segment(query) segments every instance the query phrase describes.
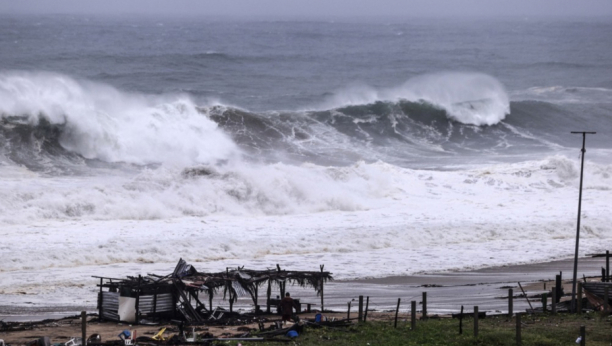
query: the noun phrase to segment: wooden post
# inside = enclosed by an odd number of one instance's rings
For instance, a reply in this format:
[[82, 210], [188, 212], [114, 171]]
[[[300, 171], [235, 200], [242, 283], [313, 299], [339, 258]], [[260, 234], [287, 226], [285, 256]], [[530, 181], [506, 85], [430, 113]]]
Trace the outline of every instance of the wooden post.
[[552, 314], [556, 314], [556, 309], [557, 293], [556, 286], [552, 291], [551, 309]]
[[369, 301], [369, 296], [367, 296], [366, 299], [366, 305], [364, 315], [364, 322], [366, 322], [368, 313]]
[[[271, 313], [270, 308], [271, 290], [271, 280], [268, 280], [267, 296], [267, 300], [266, 313], [269, 314]], [[212, 309], [212, 304], [211, 306], [211, 311]]]
[[397, 327], [398, 311], [399, 313], [400, 302], [401, 298], [398, 298], [397, 306], [396, 308], [395, 319], [394, 326], [395, 328]]
[[[321, 298], [321, 312], [324, 312], [324, 283], [322, 279], [321, 282], [320, 292]], [[324, 269], [324, 265], [320, 265], [320, 269], [321, 273], [322, 273]]]
[[610, 282], [610, 257], [609, 250], [607, 250], [606, 253], [606, 270], [607, 282]]
[[474, 337], [478, 337], [478, 306], [474, 306]]
[[462, 327], [463, 317], [464, 307], [462, 304], [461, 309], [461, 311], [459, 317], [459, 334], [461, 335], [463, 331]]
[[210, 310], [212, 313], [213, 309], [213, 289], [211, 288], [210, 287], [208, 291], [209, 299]]
[[518, 284], [525, 298], [529, 305], [531, 310], [533, 310], [533, 308], [530, 301], [529, 300], [521, 284], [520, 283], [519, 281]]
[[416, 326], [416, 301], [411, 301], [411, 330], [415, 330]]
[[609, 310], [609, 287], [606, 286], [604, 289], [604, 314], [608, 314]]
[[363, 296], [361, 295], [359, 296], [358, 317], [358, 322], [363, 322]]
[[555, 297], [556, 297], [555, 303], [559, 303], [561, 297], [562, 291], [562, 278], [561, 274], [557, 275], [556, 274], [556, 278], [554, 290], [556, 293]]
[[100, 280], [100, 287], [98, 303], [99, 304], [98, 307], [99, 311], [98, 313], [99, 319], [103, 319], [103, 302], [104, 304], [103, 295], [103, 286], [102, 288], [103, 283], [103, 279], [101, 277]]
[[522, 345], [521, 328], [521, 313], [517, 313], [516, 316], [516, 344], [517, 346], [521, 346]]
[[82, 326], [81, 330], [82, 340], [82, 346], [86, 346], [87, 345], [86, 321], [87, 323], [86, 315], [86, 311], [82, 311], [81, 314], [81, 322]]
[[258, 308], [258, 287], [260, 287], [256, 284], [255, 283], [254, 292], [254, 299], [255, 311], [257, 314]]
[[547, 310], [547, 299], [548, 301], [547, 293], [543, 293], [541, 299], [543, 312], [546, 312]]
[[511, 288], [509, 289], [508, 290], [508, 317], [511, 318], [513, 314], [513, 289]]
[[578, 292], [576, 298], [577, 300], [576, 305], [577, 309], [576, 309], [575, 313], [581, 314], [582, 312], [582, 297], [583, 287], [582, 282], [578, 282], [577, 285], [578, 286], [577, 290]]
[[347, 320], [350, 320], [350, 315], [351, 303], [350, 301], [346, 304], [348, 305], [347, 314]]
[[581, 336], [580, 346], [585, 346], [586, 342], [586, 335], [585, 326], [581, 326], [580, 329], [580, 338]]
[[606, 272], [604, 267], [602, 267], [601, 270], [601, 282], [606, 282]]
[[426, 319], [427, 317], [427, 292], [423, 292], [422, 295], [422, 319]]

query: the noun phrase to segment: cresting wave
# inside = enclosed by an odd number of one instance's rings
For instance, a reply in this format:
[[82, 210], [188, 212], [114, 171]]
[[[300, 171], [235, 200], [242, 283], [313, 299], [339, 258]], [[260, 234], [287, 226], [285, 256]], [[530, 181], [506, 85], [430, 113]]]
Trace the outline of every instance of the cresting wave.
[[0, 74], [0, 113], [2, 117], [2, 144], [5, 158], [18, 160], [18, 163], [28, 165], [33, 162], [24, 161], [23, 154], [33, 160], [37, 154], [47, 155], [46, 159], [54, 159], [48, 155], [56, 154], [77, 155], [84, 159], [106, 162], [124, 162], [142, 165], [158, 163], [185, 165], [226, 160], [239, 155], [239, 149], [224, 133], [218, 130], [216, 124], [200, 114], [189, 97], [178, 95], [153, 96], [125, 93], [106, 85], [87, 81], [78, 81], [64, 75], [48, 73], [6, 72]]
[[496, 124], [503, 120], [510, 112], [510, 102], [504, 87], [499, 81], [492, 77], [481, 73], [453, 72], [440, 73], [423, 75], [409, 79], [406, 83], [399, 87], [379, 90], [363, 85], [354, 86], [338, 92], [327, 100], [324, 104], [324, 108], [334, 108], [375, 103], [379, 101], [388, 101], [395, 102], [402, 100], [413, 102], [425, 102], [445, 111], [449, 118], [460, 123], [479, 126]]
[[427, 161], [436, 166], [435, 159], [476, 155], [484, 149], [492, 153], [498, 151], [504, 155], [550, 148], [556, 146], [540, 132], [550, 127], [545, 118], [540, 128], [526, 129], [520, 123], [532, 116], [523, 104], [514, 104], [515, 118], [520, 121], [503, 120], [510, 107], [501, 83], [489, 76], [472, 73], [448, 73], [422, 76], [410, 80], [400, 88], [369, 92], [341, 91], [326, 101], [328, 107], [318, 110], [253, 112], [209, 102], [197, 105], [189, 96], [181, 94], [155, 96], [123, 92], [109, 86], [53, 73], [5, 72], [0, 74], [0, 111], [2, 119], [0, 157], [3, 162], [27, 166], [30, 170], [52, 173], [80, 172], [95, 167], [114, 167], [118, 165], [170, 165], [185, 167], [202, 164], [217, 164], [237, 160], [296, 163], [309, 162], [326, 165], [349, 165], [359, 161], [374, 162], [379, 160], [404, 166]]

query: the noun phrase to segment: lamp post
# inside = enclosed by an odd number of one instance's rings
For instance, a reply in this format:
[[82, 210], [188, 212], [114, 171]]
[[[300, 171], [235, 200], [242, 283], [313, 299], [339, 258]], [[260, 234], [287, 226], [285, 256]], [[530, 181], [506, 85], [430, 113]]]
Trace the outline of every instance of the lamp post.
[[573, 273], [572, 289], [571, 308], [572, 312], [576, 313], [576, 296], [577, 274], [578, 255], [579, 249], [579, 239], [580, 231], [581, 211], [582, 190], [583, 182], [583, 175], [584, 159], [586, 151], [585, 146], [586, 138], [586, 134], [596, 134], [596, 132], [572, 131], [571, 134], [582, 134], [583, 137], [581, 153], [581, 165], [580, 178], [579, 197], [578, 206], [577, 227], [576, 236], [575, 251]]

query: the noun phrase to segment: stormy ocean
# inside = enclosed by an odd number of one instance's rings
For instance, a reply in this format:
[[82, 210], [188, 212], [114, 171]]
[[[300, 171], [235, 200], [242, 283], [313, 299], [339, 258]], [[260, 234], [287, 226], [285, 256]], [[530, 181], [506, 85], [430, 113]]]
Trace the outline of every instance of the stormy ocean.
[[0, 16], [0, 306], [95, 305], [96, 275], [115, 277], [170, 271], [181, 257], [205, 272], [237, 266], [263, 270], [279, 263], [287, 269], [318, 270], [321, 263], [339, 280], [461, 270], [573, 257], [576, 223], [582, 137], [569, 131], [598, 131], [587, 138], [580, 255], [610, 249], [612, 216], [612, 22], [601, 19], [405, 19], [323, 20], [203, 19], [72, 16]]

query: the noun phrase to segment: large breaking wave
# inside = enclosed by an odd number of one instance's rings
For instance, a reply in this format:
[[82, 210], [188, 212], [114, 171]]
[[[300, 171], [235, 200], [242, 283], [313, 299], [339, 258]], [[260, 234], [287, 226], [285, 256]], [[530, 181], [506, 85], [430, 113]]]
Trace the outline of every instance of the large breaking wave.
[[[110, 86], [54, 73], [6, 72], [0, 74], [0, 146], [2, 162], [25, 166], [32, 170], [59, 174], [97, 167], [138, 167], [161, 164], [183, 167], [223, 164], [233, 160], [268, 163], [281, 162], [295, 164], [307, 162], [332, 166], [381, 161], [406, 167], [438, 167], [473, 161], [484, 162], [559, 149], [561, 140], [555, 129], [573, 128], [582, 120], [576, 117], [581, 105], [560, 106], [542, 101], [523, 100], [510, 103], [502, 85], [490, 76], [474, 73], [445, 73], [416, 77], [397, 88], [376, 90], [372, 88], [349, 88], [327, 96], [323, 107], [307, 110], [273, 110], [257, 112], [205, 100], [195, 101], [186, 94], [149, 95], [120, 91]], [[609, 123], [602, 118], [602, 127]], [[608, 108], [601, 106], [602, 114]]]

